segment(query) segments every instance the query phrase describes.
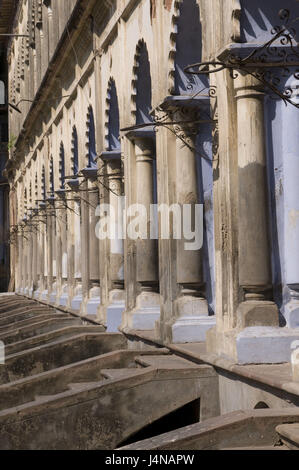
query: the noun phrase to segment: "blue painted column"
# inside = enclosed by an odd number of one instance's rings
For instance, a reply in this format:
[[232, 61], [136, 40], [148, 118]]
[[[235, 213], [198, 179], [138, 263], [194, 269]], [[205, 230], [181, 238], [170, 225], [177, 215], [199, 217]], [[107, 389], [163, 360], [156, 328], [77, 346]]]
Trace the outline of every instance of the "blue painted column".
[[[285, 281], [289, 291], [289, 298], [284, 309], [284, 313], [288, 327], [299, 327], [299, 109], [289, 104], [285, 109], [282, 121], [283, 155], [284, 187], [284, 229], [285, 271]], [[299, 104], [299, 83], [292, 77], [286, 85], [292, 88], [294, 95], [293, 101]]]

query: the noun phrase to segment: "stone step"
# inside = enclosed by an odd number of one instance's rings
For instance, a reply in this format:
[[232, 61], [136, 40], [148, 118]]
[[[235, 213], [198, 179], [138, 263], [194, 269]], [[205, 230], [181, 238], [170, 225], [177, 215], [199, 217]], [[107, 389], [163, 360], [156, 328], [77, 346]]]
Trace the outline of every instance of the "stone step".
[[22, 341], [43, 334], [69, 326], [78, 326], [82, 324], [82, 320], [79, 318], [73, 318], [65, 316], [60, 318], [55, 317], [40, 321], [38, 320], [34, 323], [23, 327], [18, 329], [13, 329], [6, 332], [0, 334], [0, 340], [4, 341], [6, 345], [8, 345]]
[[0, 448], [4, 450], [33, 449], [37, 450], [60, 449], [68, 450], [83, 449], [91, 450], [114, 449], [124, 441], [133, 436], [140, 430], [181, 407], [200, 398], [202, 391], [203, 385], [199, 379], [190, 373], [186, 381], [182, 375], [181, 370], [177, 370], [177, 375], [169, 374], [168, 370], [163, 370], [163, 374], [158, 375], [156, 370], [150, 367], [142, 369], [127, 369], [125, 376], [123, 370], [114, 373], [104, 369], [110, 379], [94, 382], [72, 381], [66, 391], [53, 395], [45, 390], [45, 395], [35, 392], [34, 401], [28, 402], [22, 405], [0, 411]]
[[25, 326], [30, 325], [39, 321], [55, 318], [58, 319], [70, 319], [71, 317], [67, 314], [60, 314], [54, 313], [50, 312], [52, 313], [39, 313], [33, 317], [17, 321], [14, 323], [6, 325], [0, 326], [0, 335], [7, 332], [8, 331], [13, 331], [16, 329], [21, 328]]
[[[27, 377], [8, 383], [0, 385], [0, 410], [15, 407], [34, 400], [34, 395], [55, 394], [68, 390], [68, 383], [91, 382], [102, 380], [101, 370], [115, 368], [131, 368], [135, 366], [135, 356], [143, 353], [141, 351], [129, 350], [115, 350], [115, 351], [96, 356], [60, 367], [32, 376]], [[155, 352], [151, 350], [151, 355]]]
[[56, 314], [55, 310], [51, 309], [43, 308], [35, 308], [24, 312], [3, 316], [0, 317], [0, 327], [5, 326], [10, 324], [14, 324], [18, 321], [25, 320], [34, 317], [39, 314]]
[[294, 450], [299, 450], [299, 423], [293, 423], [291, 424], [283, 424], [279, 425], [276, 427], [276, 431], [284, 445], [286, 445], [289, 449]]
[[36, 302], [32, 301], [28, 302], [20, 302], [16, 301], [15, 303], [11, 303], [7, 305], [1, 305], [0, 310], [0, 316], [6, 314], [10, 312], [18, 313], [18, 312], [23, 310], [24, 311], [29, 310], [37, 306]]
[[76, 362], [117, 349], [124, 349], [127, 345], [127, 340], [120, 334], [94, 333], [86, 333], [84, 334], [79, 334], [71, 338], [64, 340], [56, 340], [49, 344], [40, 346], [18, 353], [6, 357], [5, 366], [0, 368], [0, 383], [2, 384], [18, 380], [27, 376], [31, 376]]
[[121, 369], [104, 369], [100, 372], [104, 378], [114, 380], [118, 380], [136, 375], [136, 371], [138, 374], [138, 369], [130, 368], [123, 368]]
[[282, 445], [278, 446], [261, 446], [241, 447], [233, 447], [223, 448], [220, 450], [227, 451], [269, 451], [284, 450], [288, 450], [290, 449], [286, 446]]
[[31, 338], [11, 344], [6, 346], [5, 351], [7, 356], [30, 349], [37, 347], [44, 344], [48, 344], [58, 339], [63, 340], [82, 333], [100, 333], [105, 331], [104, 326], [90, 326], [79, 325], [75, 326], [71, 326], [63, 328], [56, 329], [52, 331], [45, 333], [41, 335], [34, 336]]
[[152, 356], [145, 355], [136, 357], [136, 363], [143, 367], [147, 367], [151, 366], [158, 369], [184, 369], [188, 368], [194, 369], [198, 369], [199, 365], [192, 362], [174, 355], [170, 355], [166, 356], [157, 354]]
[[143, 450], [153, 450], [157, 451], [166, 450], [202, 450], [245, 449], [249, 448], [253, 450], [258, 447], [273, 448], [280, 444], [279, 438], [275, 430], [277, 425], [287, 422], [299, 424], [299, 409], [295, 407], [293, 408], [271, 409], [266, 409], [242, 411], [238, 411], [219, 416], [188, 426], [128, 445], [119, 449], [128, 451]]
[[85, 389], [89, 387], [94, 387], [98, 385], [100, 381], [96, 381], [98, 382], [84, 382], [72, 383], [68, 384], [68, 388], [71, 390], [77, 391], [80, 390]]

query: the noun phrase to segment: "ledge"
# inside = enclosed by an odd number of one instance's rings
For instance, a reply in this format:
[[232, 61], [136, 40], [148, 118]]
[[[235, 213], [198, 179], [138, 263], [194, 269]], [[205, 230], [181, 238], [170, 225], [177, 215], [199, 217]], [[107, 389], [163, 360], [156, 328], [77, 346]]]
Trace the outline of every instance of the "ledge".
[[203, 363], [211, 365], [218, 369], [243, 377], [245, 379], [256, 382], [287, 393], [292, 395], [299, 396], [299, 382], [292, 381], [292, 372], [290, 363], [277, 364], [249, 365], [238, 365], [223, 357], [206, 353], [206, 346], [205, 342], [199, 343], [173, 344], [165, 344], [159, 339], [158, 339], [154, 330], [148, 331], [140, 331], [125, 329], [119, 330], [130, 339], [141, 340], [147, 343], [160, 347], [162, 346], [167, 348], [172, 352], [187, 359], [197, 363]]

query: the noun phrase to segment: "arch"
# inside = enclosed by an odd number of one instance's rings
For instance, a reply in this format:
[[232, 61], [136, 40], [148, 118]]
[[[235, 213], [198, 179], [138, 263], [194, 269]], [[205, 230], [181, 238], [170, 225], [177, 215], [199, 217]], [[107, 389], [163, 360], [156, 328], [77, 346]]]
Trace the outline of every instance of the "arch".
[[88, 167], [95, 168], [96, 166], [96, 160], [97, 156], [96, 151], [96, 145], [95, 126], [94, 115], [92, 106], [89, 106], [88, 110], [87, 119], [87, 132], [88, 140], [87, 144], [88, 152]]
[[188, 65], [201, 61], [202, 57], [202, 28], [200, 20], [200, 12], [197, 0], [176, 0], [174, 6], [174, 13], [172, 19], [172, 29], [170, 38], [169, 69], [168, 80], [169, 78], [169, 93], [173, 95], [192, 95], [198, 92], [208, 86], [208, 79], [204, 76], [189, 75], [184, 73], [184, 68]]
[[27, 188], [25, 188], [24, 191], [24, 208], [23, 215], [25, 218], [27, 211], [27, 206], [28, 208], [27, 204], [28, 200], [27, 202]]
[[106, 134], [105, 136], [106, 140], [106, 150], [111, 151], [115, 150], [120, 149], [120, 126], [119, 109], [117, 91], [115, 82], [113, 78], [110, 78], [108, 85], [107, 95], [106, 102], [106, 124], [105, 122]]
[[138, 43], [134, 60], [132, 87], [132, 117], [137, 125], [152, 122], [150, 114], [152, 107], [152, 86], [149, 57], [147, 47], [145, 42], [142, 38]]
[[51, 157], [50, 160], [50, 164], [49, 181], [49, 191], [51, 196], [52, 196], [53, 198], [55, 189], [54, 178], [54, 166], [53, 157]]
[[269, 409], [270, 407], [264, 402], [261, 401], [259, 402], [255, 405], [254, 409]]
[[79, 162], [78, 143], [78, 136], [76, 126], [73, 126], [72, 134], [71, 147], [72, 159], [71, 157], [72, 163], [72, 167], [73, 175], [76, 176], [78, 175], [79, 171]]
[[35, 206], [37, 206], [38, 194], [38, 174], [36, 170], [35, 174], [35, 178], [34, 193], [34, 198]]
[[65, 157], [64, 146], [62, 142], [61, 142], [60, 146], [59, 155], [59, 177], [60, 189], [64, 189], [65, 187]]
[[45, 171], [45, 167], [43, 164], [42, 168], [41, 183], [41, 187], [42, 197], [45, 202], [46, 199], [46, 180]]

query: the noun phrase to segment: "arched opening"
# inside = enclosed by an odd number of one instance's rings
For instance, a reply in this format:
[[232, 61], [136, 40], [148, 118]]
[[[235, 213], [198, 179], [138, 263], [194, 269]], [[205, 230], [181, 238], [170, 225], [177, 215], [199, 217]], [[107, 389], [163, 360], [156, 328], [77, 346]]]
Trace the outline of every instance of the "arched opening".
[[46, 179], [45, 172], [45, 168], [44, 164], [42, 168], [41, 183], [41, 189], [43, 201], [47, 200], [46, 199]]
[[59, 157], [59, 173], [60, 189], [64, 189], [65, 187], [65, 157], [64, 146], [62, 142], [61, 142], [60, 146]]
[[88, 146], [88, 167], [91, 168], [95, 168], [96, 166], [96, 157], [97, 159], [96, 148], [95, 127], [94, 115], [92, 107], [90, 106], [88, 110], [87, 120], [87, 124]]
[[255, 405], [254, 409], [266, 409], [270, 408], [265, 402], [261, 401], [259, 402]]
[[208, 86], [208, 79], [203, 75], [199, 76], [186, 74], [184, 72], [185, 67], [194, 63], [200, 62], [202, 58], [202, 29], [200, 21], [200, 14], [199, 7], [196, 0], [184, 0], [179, 7], [180, 11], [179, 17], [177, 23], [177, 35], [175, 61], [175, 95], [192, 95], [198, 92], [202, 89]]
[[72, 135], [72, 139], [71, 143], [72, 147], [71, 149], [72, 155], [72, 167], [73, 175], [76, 176], [78, 175], [79, 169], [79, 165], [78, 146], [78, 136], [77, 131], [75, 125], [73, 128]]
[[51, 157], [50, 162], [50, 172], [49, 177], [50, 187], [49, 189], [51, 198], [52, 197], [54, 197], [55, 186], [54, 181], [54, 166], [53, 157]]
[[150, 65], [147, 47], [144, 41], [141, 41], [138, 47], [139, 51], [138, 58], [138, 62], [136, 78], [137, 79], [136, 92], [136, 124], [151, 123], [152, 119], [150, 115], [150, 112], [152, 108], [152, 86], [150, 69]]
[[109, 102], [108, 121], [108, 130], [107, 143], [108, 151], [111, 151], [120, 149], [120, 127], [119, 112], [118, 99], [116, 87], [114, 79], [110, 79], [109, 83], [107, 101]]

